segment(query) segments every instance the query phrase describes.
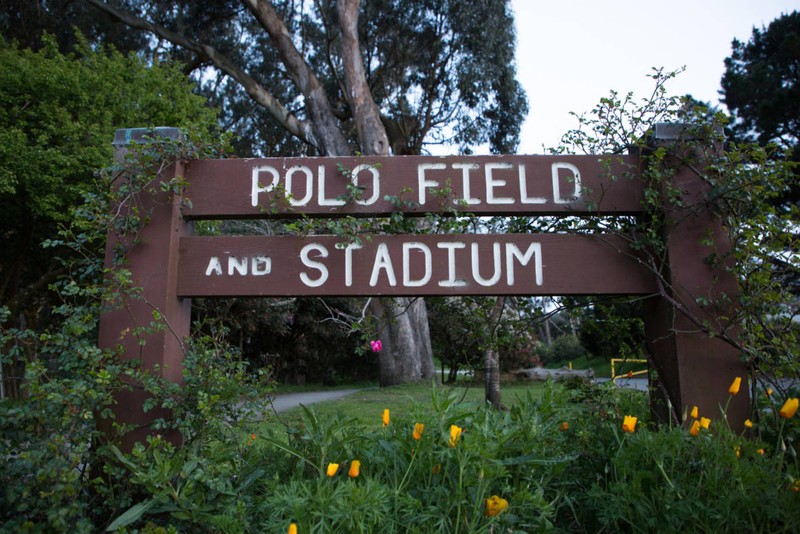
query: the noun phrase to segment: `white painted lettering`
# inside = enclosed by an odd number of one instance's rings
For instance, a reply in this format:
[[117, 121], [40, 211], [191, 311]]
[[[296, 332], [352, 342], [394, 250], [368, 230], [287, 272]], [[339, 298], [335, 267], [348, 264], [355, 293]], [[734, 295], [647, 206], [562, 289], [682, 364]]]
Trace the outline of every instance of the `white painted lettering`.
[[370, 280], [370, 286], [375, 287], [378, 282], [378, 278], [382, 269], [386, 270], [386, 275], [390, 286], [394, 287], [397, 283], [396, 278], [390, 256], [388, 250], [388, 246], [385, 242], [378, 245], [375, 257], [372, 274]]
[[318, 165], [318, 204], [321, 206], [331, 206], [333, 207], [345, 205], [345, 201], [337, 198], [327, 198], [325, 195], [326, 186], [325, 167], [322, 165]]
[[479, 164], [461, 163], [455, 163], [451, 166], [455, 169], [462, 169], [462, 199], [469, 205], [481, 204], [481, 199], [471, 197], [470, 185], [470, 171], [479, 169]]
[[519, 181], [521, 202], [524, 204], [544, 204], [547, 200], [543, 197], [528, 197], [527, 187], [526, 172], [525, 165], [520, 163], [518, 170]]
[[251, 274], [254, 276], [263, 276], [269, 274], [271, 271], [271, 258], [266, 256], [254, 256], [251, 260]]
[[361, 205], [372, 205], [379, 199], [380, 193], [380, 177], [379, 170], [373, 165], [360, 164], [352, 170], [352, 177], [353, 185], [358, 186], [358, 174], [362, 171], [367, 170], [371, 172], [372, 176], [372, 183], [373, 195], [368, 199], [360, 199], [355, 202]]
[[329, 254], [326, 247], [317, 243], [312, 243], [303, 247], [300, 254], [301, 262], [307, 267], [318, 270], [321, 273], [317, 279], [312, 279], [307, 273], [303, 272], [299, 275], [302, 282], [309, 287], [318, 287], [324, 284], [327, 280], [329, 275], [329, 271], [323, 263], [310, 259], [309, 255], [311, 251], [317, 251], [320, 258], [327, 258]]
[[472, 275], [477, 283], [485, 287], [494, 286], [501, 277], [501, 248], [500, 243], [495, 242], [493, 245], [493, 276], [489, 279], [483, 278], [480, 273], [480, 262], [479, 247], [478, 243], [471, 243], [471, 249]]
[[233, 256], [228, 256], [228, 267], [227, 272], [228, 276], [232, 276], [236, 271], [239, 275], [246, 276], [248, 272], [248, 258], [244, 256], [241, 260]]
[[446, 164], [442, 163], [431, 163], [427, 164], [420, 164], [418, 167], [418, 200], [420, 205], [424, 205], [426, 201], [426, 192], [428, 187], [439, 187], [439, 182], [427, 179], [425, 175], [426, 171], [431, 170], [442, 170], [446, 168]]
[[[430, 248], [426, 244], [415, 242], [403, 243], [403, 287], [422, 287], [430, 281], [432, 274], [432, 257]], [[424, 257], [424, 273], [422, 277], [416, 280], [411, 280], [410, 265], [410, 251], [414, 249], [421, 251]]]
[[207, 268], [205, 272], [205, 276], [209, 276], [212, 274], [218, 275], [222, 275], [223, 273], [220, 261], [219, 261], [218, 257], [214, 256], [210, 258]]
[[[313, 193], [313, 173], [311, 169], [303, 165], [297, 165], [292, 167], [286, 172], [285, 179], [285, 190], [286, 195], [289, 200], [290, 205], [295, 206], [303, 206], [307, 204], [312, 197]], [[301, 199], [294, 198], [293, 187], [293, 177], [296, 172], [302, 172], [305, 176], [305, 196]]]
[[512, 169], [511, 163], [489, 163], [485, 165], [486, 198], [488, 204], [513, 204], [515, 199], [508, 197], [495, 197], [494, 191], [495, 187], [502, 187], [506, 185], [506, 180], [502, 179], [495, 179], [492, 172], [495, 170]]
[[543, 283], [543, 271], [541, 245], [540, 243], [531, 243], [526, 251], [524, 255], [516, 244], [512, 243], [506, 243], [506, 258], [507, 280], [508, 286], [513, 286], [515, 281], [513, 260], [517, 259], [523, 267], [527, 265], [533, 255], [534, 259], [535, 277], [535, 284], [540, 287]]
[[[570, 163], [553, 163], [551, 168], [554, 202], [558, 204], [567, 204], [579, 199], [582, 193], [582, 189], [580, 173], [577, 167]], [[568, 170], [572, 173], [574, 189], [571, 197], [562, 198], [560, 188], [559, 169], [564, 169]]]
[[462, 249], [466, 247], [465, 243], [455, 242], [441, 242], [437, 244], [437, 248], [448, 250], [448, 279], [439, 281], [438, 284], [441, 287], [461, 287], [466, 286], [466, 281], [462, 279], [456, 279], [455, 250], [458, 249]]
[[[251, 204], [254, 208], [259, 205], [258, 194], [265, 192], [272, 192], [278, 184], [279, 180], [279, 173], [275, 168], [266, 165], [253, 167], [251, 178]], [[262, 186], [260, 182], [260, 176], [262, 172], [266, 172], [272, 175], [272, 182], [268, 185]]]
[[363, 248], [360, 244], [352, 243], [347, 246], [345, 250], [345, 283], [346, 287], [351, 287], [353, 282], [352, 271], [353, 271], [352, 258], [352, 251]]

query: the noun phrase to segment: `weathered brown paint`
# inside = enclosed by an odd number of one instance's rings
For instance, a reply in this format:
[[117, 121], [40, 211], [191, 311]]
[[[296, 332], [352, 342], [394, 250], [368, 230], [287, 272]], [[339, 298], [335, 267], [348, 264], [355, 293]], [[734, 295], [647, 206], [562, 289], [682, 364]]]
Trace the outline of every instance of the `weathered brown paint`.
[[[642, 211], [642, 187], [637, 178], [639, 160], [630, 156], [467, 156], [460, 157], [375, 156], [369, 157], [202, 160], [186, 162], [185, 177], [188, 183], [184, 196], [191, 202], [182, 212], [189, 219], [325, 217], [386, 215], [399, 210], [412, 215], [456, 210], [478, 214], [517, 215], [552, 215], [625, 213], [634, 214]], [[339, 206], [339, 198], [346, 194], [347, 174], [357, 170], [358, 185], [364, 187], [359, 200]], [[253, 206], [253, 169], [259, 169], [256, 183], [267, 190], [275, 180], [276, 186], [272, 191], [259, 193]], [[578, 169], [582, 186], [580, 198], [571, 199], [575, 184], [571, 166]], [[420, 187], [421, 172], [425, 181], [435, 185]], [[554, 164], [558, 179], [556, 192], [553, 181]], [[432, 191], [448, 189], [448, 194], [438, 196]], [[474, 199], [463, 205], [459, 199]], [[373, 172], [378, 174], [376, 191]], [[401, 200], [399, 204], [386, 198]]]
[[[190, 223], [185, 222], [180, 215], [180, 196], [162, 192], [156, 186], [157, 194], [140, 194], [136, 200], [141, 213], [150, 213], [150, 220], [135, 237], [140, 241], [134, 246], [130, 245], [130, 237], [120, 237], [110, 231], [107, 237], [105, 263], [107, 267], [115, 268], [113, 260], [115, 247], [124, 241], [129, 246], [123, 267], [131, 271], [131, 281], [134, 287], [141, 287], [140, 298], [126, 297], [121, 306], [102, 314], [99, 327], [99, 347], [119, 350], [123, 358], [140, 361], [143, 368], [175, 383], [183, 383], [183, 342], [190, 332], [191, 300], [178, 297], [176, 289], [179, 276], [177, 262], [178, 242], [181, 236], [191, 233]], [[142, 406], [148, 396], [139, 383], [130, 382], [130, 390], [117, 393], [115, 412], [117, 422], [134, 425], [134, 430], [122, 438], [121, 447], [129, 450], [136, 441], [143, 441], [150, 432], [149, 426], [154, 420], [168, 414], [157, 408], [144, 413]], [[142, 345], [136, 334], [136, 330], [150, 325], [154, 320], [154, 311], [160, 314], [166, 327], [147, 335]], [[166, 180], [182, 171], [179, 165], [165, 171], [160, 178]], [[181, 441], [177, 432], [169, 432], [168, 437], [175, 442]], [[109, 435], [111, 422], [105, 422]]]
[[[688, 166], [677, 166], [681, 169], [672, 179], [671, 186], [683, 191], [682, 202], [665, 213], [664, 235], [667, 245], [666, 263], [661, 266], [666, 282], [659, 297], [646, 300], [645, 328], [648, 348], [656, 367], [656, 385], [661, 384], [678, 404], [667, 407], [659, 387], [653, 389], [652, 405], [661, 419], [668, 420], [670, 409], [679, 420], [695, 405], [703, 416], [717, 418], [727, 403], [727, 420], [734, 430], [742, 430], [744, 421], [748, 417], [750, 397], [748, 387], [742, 387], [738, 395], [728, 398], [727, 391], [734, 378], [739, 377], [746, 383], [749, 373], [737, 349], [723, 339], [721, 333], [736, 339], [738, 324], [729, 322], [734, 315], [739, 288], [732, 271], [732, 243], [718, 216], [706, 203], [710, 188]], [[706, 259], [714, 254], [723, 264], [714, 265]]]
[[[180, 241], [178, 294], [182, 296], [327, 296], [530, 295], [648, 294], [656, 292], [654, 277], [623, 240], [616, 236], [529, 234], [471, 235], [381, 235], [363, 236], [360, 248], [348, 251], [340, 246], [342, 240], [333, 236], [283, 237], [244, 236], [236, 237], [184, 237]], [[509, 250], [531, 254], [524, 266], [517, 257], [508, 258]], [[270, 258], [269, 274], [252, 275], [253, 270], [266, 271], [264, 258]], [[538, 284], [536, 277], [536, 261], [541, 261]], [[307, 263], [301, 261], [301, 250], [307, 250]], [[475, 247], [477, 267], [473, 267], [473, 243]], [[513, 284], [509, 284], [509, 276], [513, 276]]]

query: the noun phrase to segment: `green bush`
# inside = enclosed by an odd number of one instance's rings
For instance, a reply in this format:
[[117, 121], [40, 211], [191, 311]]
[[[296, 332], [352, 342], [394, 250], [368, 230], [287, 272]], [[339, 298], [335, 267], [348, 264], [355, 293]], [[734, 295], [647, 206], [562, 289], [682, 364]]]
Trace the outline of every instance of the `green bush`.
[[[306, 409], [301, 422], [280, 432], [274, 423], [247, 432], [209, 432], [192, 450], [177, 450], [157, 439], [121, 461], [130, 471], [132, 483], [140, 488], [142, 498], [118, 519], [117, 525], [140, 526], [148, 524], [185, 531], [284, 532], [290, 523], [296, 523], [300, 532], [466, 532], [567, 530], [578, 532], [617, 531], [790, 532], [799, 529], [800, 470], [787, 429], [797, 424], [796, 418], [784, 421], [778, 447], [730, 431], [721, 419], [694, 435], [683, 428], [658, 427], [650, 422], [644, 393], [576, 383], [566, 386], [549, 384], [541, 398], [527, 397], [504, 413], [482, 405], [462, 403], [433, 389], [431, 408], [419, 406], [406, 418], [394, 418], [384, 427], [377, 408], [373, 424], [363, 425], [348, 417], [320, 418], [313, 409]], [[496, 516], [488, 516], [486, 500], [495, 495], [507, 501], [508, 507]], [[633, 433], [622, 429], [626, 414], [639, 417]], [[451, 425], [464, 429], [457, 443], [451, 443]], [[357, 477], [348, 476], [354, 459], [362, 463]], [[413, 435], [416, 423], [425, 424], [419, 441]], [[327, 474], [330, 464], [339, 464], [332, 477]]]
[[576, 335], [566, 334], [555, 339], [547, 351], [542, 356], [544, 365], [552, 365], [562, 363], [566, 364], [566, 362], [586, 357], [588, 354]]

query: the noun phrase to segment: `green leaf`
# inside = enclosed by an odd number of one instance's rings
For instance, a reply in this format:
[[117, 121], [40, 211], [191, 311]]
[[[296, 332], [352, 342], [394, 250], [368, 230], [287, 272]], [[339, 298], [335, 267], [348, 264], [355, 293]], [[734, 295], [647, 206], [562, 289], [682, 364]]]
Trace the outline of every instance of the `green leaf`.
[[155, 497], [146, 501], [134, 505], [112, 522], [106, 529], [106, 531], [115, 531], [132, 524], [139, 520], [151, 509], [159, 502]]

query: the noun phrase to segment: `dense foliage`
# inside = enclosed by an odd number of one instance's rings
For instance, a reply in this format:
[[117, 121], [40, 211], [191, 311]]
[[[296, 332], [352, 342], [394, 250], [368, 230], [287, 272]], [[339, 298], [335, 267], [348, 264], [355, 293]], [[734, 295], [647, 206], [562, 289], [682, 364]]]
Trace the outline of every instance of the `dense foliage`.
[[[104, 274], [100, 252], [106, 230], [140, 222], [115, 219], [110, 174], [98, 179], [96, 190], [86, 171], [110, 159], [110, 132], [81, 119], [91, 115], [104, 126], [105, 112], [77, 106], [95, 100], [112, 109], [119, 87], [84, 72], [98, 86], [82, 85], [81, 62], [94, 62], [118, 83], [151, 72], [135, 59], [88, 50], [81, 56], [66, 57], [47, 47], [35, 54], [7, 45], [2, 60], [26, 73], [42, 91], [50, 85], [36, 79], [58, 71], [64, 83], [44, 94], [61, 107], [41, 111], [39, 98], [2, 94], [8, 149], [0, 183], [7, 198], [44, 185], [38, 179], [51, 176], [55, 188], [22, 200], [22, 206], [63, 230], [43, 232], [47, 252], [64, 260], [52, 279], [52, 318], [44, 325], [13, 325], [20, 313], [4, 299], [0, 311], [0, 354], [5, 369], [12, 363], [25, 373], [19, 397], [0, 399], [0, 520], [7, 531], [85, 531], [129, 528], [144, 531], [284, 531], [293, 521], [304, 531], [472, 532], [499, 529], [597, 531], [795, 531], [800, 530], [797, 397], [798, 305], [785, 276], [797, 270], [796, 207], [773, 207], [793, 182], [792, 168], [760, 146], [735, 143], [715, 152], [723, 119], [664, 94], [665, 73], [657, 72], [654, 96], [639, 105], [630, 97], [613, 94], [580, 120], [583, 128], [567, 136], [573, 148], [590, 153], [618, 152], [635, 144], [645, 155], [652, 220], [617, 219], [508, 222], [517, 231], [551, 230], [580, 232], [600, 228], [620, 232], [653, 255], [664, 253], [657, 211], [678, 198], [664, 185], [674, 171], [666, 148], [649, 143], [654, 122], [683, 122], [689, 135], [681, 138], [704, 157], [686, 159], [712, 188], [709, 200], [724, 218], [736, 261], [727, 264], [742, 286], [731, 321], [742, 328], [712, 332], [739, 349], [748, 366], [753, 405], [745, 434], [731, 432], [723, 414], [683, 414], [686, 426], [653, 425], [643, 396], [578, 383], [567, 389], [549, 387], [541, 400], [529, 397], [505, 412], [463, 404], [434, 390], [431, 409], [420, 407], [408, 418], [383, 417], [367, 427], [344, 416], [323, 420], [308, 409], [300, 426], [260, 425], [250, 418], [251, 400], [263, 394], [257, 374], [226, 341], [226, 328], [209, 319], [187, 346], [183, 388], [164, 382], [95, 345], [99, 311], [122, 293], [135, 294], [123, 264]], [[109, 435], [98, 430], [111, 419], [114, 394], [136, 383], [146, 387], [152, 397], [146, 408], [169, 408], [170, 417], [155, 421], [153, 436], [128, 454], [115, 447], [116, 426]], [[178, 144], [155, 142], [139, 149], [125, 169], [143, 193], [154, 185], [155, 170], [175, 159], [220, 156], [204, 135], [190, 137]], [[182, 102], [204, 122], [208, 118], [180, 80], [168, 75], [156, 88]], [[319, 339], [304, 345], [293, 314], [275, 317], [287, 334], [284, 343], [323, 353]], [[496, 345], [503, 334], [476, 330], [461, 353]], [[492, 303], [486, 302], [453, 313], [485, 321]], [[23, 173], [34, 161], [17, 156], [34, 146], [48, 166]], [[241, 324], [232, 345], [246, 345], [254, 326]], [[636, 333], [636, 322], [616, 325], [608, 331]], [[176, 430], [184, 437], [179, 449], [163, 437]], [[23, 88], [25, 79], [10, 75], [6, 87]], [[47, 70], [27, 69], [26, 62], [47, 61]], [[78, 146], [91, 149], [72, 158], [62, 156]], [[31, 257], [32, 268], [48, 267], [48, 261]], [[14, 237], [21, 227], [9, 226], [2, 235]], [[356, 314], [342, 305], [342, 320]], [[166, 328], [156, 315], [150, 328]], [[595, 331], [598, 348], [609, 341]], [[54, 140], [65, 148], [47, 152]], [[296, 302], [305, 319], [312, 313]], [[210, 3], [225, 12], [226, 2]], [[563, 346], [578, 340], [563, 336]]]
[[[755, 141], [762, 146], [774, 146], [769, 157], [800, 162], [800, 108], [796, 105], [800, 97], [800, 12], [794, 11], [774, 20], [766, 27], [754, 28], [750, 38], [746, 43], [735, 39], [732, 44], [732, 55], [725, 60], [726, 69], [721, 82], [721, 98], [735, 118], [730, 125], [734, 137], [739, 140]], [[788, 192], [776, 199], [777, 203], [800, 203], [800, 178]]]
[[35, 328], [48, 322], [47, 285], [68, 273], [68, 266], [54, 259], [59, 255], [64, 259], [69, 255], [65, 249], [41, 248], [42, 241], [55, 238], [60, 226], [69, 225], [85, 195], [97, 193], [96, 171], [113, 161], [112, 133], [120, 126], [191, 126], [208, 129], [215, 125], [216, 116], [203, 99], [192, 92], [193, 86], [173, 64], [146, 65], [138, 58], [92, 47], [83, 40], [73, 54], [61, 55], [52, 39], [45, 39], [44, 45], [37, 53], [0, 40], [0, 206], [0, 247], [4, 252], [0, 258], [0, 303], [8, 307], [14, 324], [26, 324]]
[[[187, 344], [184, 363], [185, 377], [181, 388], [139, 368], [137, 359], [123, 359], [115, 350], [97, 348], [97, 329], [100, 313], [119, 302], [121, 294], [137, 296], [123, 263], [104, 271], [102, 248], [107, 231], [136, 232], [138, 217], [146, 218], [145, 212], [124, 218], [114, 209], [132, 190], [112, 187], [112, 180], [121, 169], [112, 168], [98, 179], [98, 190], [85, 194], [85, 201], [72, 209], [69, 223], [44, 244], [69, 269], [50, 286], [54, 304], [50, 324], [36, 329], [10, 326], [10, 308], [1, 306], [0, 355], [4, 369], [22, 367], [25, 378], [5, 375], [5, 384], [16, 384], [18, 394], [0, 399], [0, 455], [2, 459], [0, 509], [3, 525], [10, 531], [90, 531], [103, 525], [112, 511], [128, 505], [133, 494], [126, 490], [125, 473], [120, 471], [107, 444], [129, 429], [115, 424], [113, 413], [115, 394], [139, 384], [150, 392], [151, 398], [144, 411], [157, 406], [170, 409], [171, 417], [154, 422], [160, 432], [179, 431], [188, 444], [204, 436], [211, 420], [221, 416], [220, 424], [235, 425], [246, 408], [245, 398], [254, 396], [260, 374], [248, 371], [242, 360], [208, 336], [197, 336]], [[187, 138], [179, 147], [166, 143], [153, 143], [133, 154], [138, 181], [130, 181], [135, 190], [151, 188], [153, 174], [167, 159], [220, 156], [202, 138], [187, 132]], [[155, 317], [151, 329], [167, 327]]]
[[[733, 434], [722, 419], [703, 427], [699, 422], [709, 414], [697, 414], [698, 430], [691, 432], [679, 427], [657, 427], [650, 422], [644, 393], [574, 383], [564, 387], [548, 385], [542, 395], [518, 399], [507, 413], [464, 402], [434, 387], [430, 404], [414, 406], [409, 413], [398, 417], [391, 406], [375, 408], [374, 417], [365, 422], [347, 415], [323, 417], [306, 408], [298, 424], [243, 425], [237, 434], [216, 425], [190, 448], [177, 450], [159, 438], [119, 459], [141, 496], [115, 518], [112, 527], [166, 528], [170, 531], [284, 532], [294, 523], [298, 532], [471, 532], [560, 530], [574, 532], [624, 531], [791, 532], [799, 528], [800, 465], [793, 451], [800, 431], [797, 415], [786, 420], [776, 416], [778, 433], [765, 436]], [[777, 410], [783, 398], [763, 403], [764, 411]]]
[[[798, 205], [779, 203], [796, 185], [796, 164], [781, 158], [773, 158], [773, 148], [745, 142], [727, 142], [722, 135], [729, 119], [722, 113], [714, 113], [689, 98], [667, 96], [665, 84], [677, 74], [657, 70], [652, 74], [657, 86], [651, 96], [637, 103], [632, 94], [623, 95], [613, 92], [589, 113], [579, 116], [580, 128], [565, 135], [562, 151], [571, 150], [592, 154], [617, 153], [627, 149], [637, 150], [646, 156], [642, 175], [646, 182], [645, 197], [649, 216], [637, 220], [621, 217], [590, 220], [566, 219], [551, 226], [549, 220], [542, 223], [560, 231], [579, 232], [602, 230], [624, 236], [636, 250], [645, 251], [648, 262], [655, 266], [666, 253], [664, 212], [684, 210], [679, 191], [669, 183], [679, 165], [688, 165], [708, 189], [708, 196], [698, 208], [709, 208], [721, 218], [725, 232], [723, 238], [731, 253], [719, 254], [712, 248], [710, 239], [704, 239], [702, 244], [710, 248], [704, 261], [721, 266], [735, 277], [741, 289], [726, 316], [727, 324], [713, 324], [697, 314], [694, 319], [700, 327], [735, 347], [747, 364], [754, 382], [775, 385], [776, 379], [800, 377], [800, 329], [796, 320], [800, 304], [797, 298], [795, 280], [799, 269], [797, 221], [800, 214]], [[627, 332], [629, 345], [623, 351], [633, 355], [642, 348], [634, 345], [641, 327], [636, 318], [618, 316], [607, 330]], [[681, 123], [681, 134], [671, 142], [653, 143], [654, 125], [660, 123]], [[654, 272], [658, 277], [661, 295], [670, 298], [676, 293], [664, 273]], [[676, 305], [690, 308], [695, 304], [709, 309], [716, 304], [697, 294], [696, 302]], [[785, 382], [778, 380], [777, 387], [784, 388]], [[683, 154], [676, 159], [670, 154]]]
[[800, 139], [800, 112], [796, 104], [800, 98], [800, 12], [795, 11], [777, 18], [766, 27], [754, 28], [750, 39], [746, 43], [735, 39], [732, 44], [732, 54], [725, 62], [726, 70], [721, 82], [723, 101], [736, 119], [732, 125], [741, 139], [756, 139], [760, 144], [777, 143], [788, 154]]

